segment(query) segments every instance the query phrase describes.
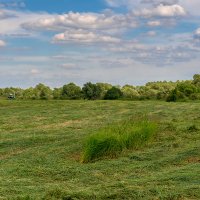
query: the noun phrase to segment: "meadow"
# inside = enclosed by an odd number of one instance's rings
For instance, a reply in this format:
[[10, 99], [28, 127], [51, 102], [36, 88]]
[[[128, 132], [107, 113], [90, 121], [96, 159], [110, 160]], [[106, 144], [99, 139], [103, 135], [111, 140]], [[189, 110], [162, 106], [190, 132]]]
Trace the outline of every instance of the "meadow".
[[[7, 100], [0, 100], [0, 199], [32, 200], [65, 199], [138, 199], [164, 199], [168, 200], [200, 199], [200, 101], [185, 102], [143, 101], [108, 101], [100, 100], [96, 101], [78, 100], [74, 101], [60, 100], [53, 100], [47, 101], [37, 100], [33, 101]], [[81, 160], [85, 138], [112, 124], [119, 123], [124, 120], [131, 118], [136, 121], [144, 115], [157, 124], [158, 128], [156, 136], [152, 141], [140, 148], [124, 150], [119, 155], [112, 158], [108, 157], [98, 159], [93, 162], [86, 163], [82, 163]]]

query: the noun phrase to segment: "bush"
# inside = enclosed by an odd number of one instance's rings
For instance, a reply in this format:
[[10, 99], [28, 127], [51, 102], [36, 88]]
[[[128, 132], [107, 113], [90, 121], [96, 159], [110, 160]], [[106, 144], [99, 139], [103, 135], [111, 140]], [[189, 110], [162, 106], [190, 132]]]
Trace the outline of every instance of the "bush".
[[121, 98], [123, 95], [122, 91], [118, 88], [117, 87], [113, 87], [107, 91], [105, 95], [104, 99], [109, 100], [115, 100]]
[[129, 121], [124, 121], [120, 123], [116, 124], [109, 125], [109, 126], [100, 130], [95, 134], [92, 135], [87, 138], [85, 143], [83, 152], [82, 161], [83, 163], [87, 163], [97, 159], [101, 157], [110, 157], [112, 158], [117, 156], [123, 151], [121, 150], [130, 149], [137, 149], [143, 146], [153, 138], [155, 134], [156, 130], [156, 126], [154, 123], [147, 121], [149, 120], [144, 120], [140, 122], [135, 122], [132, 120], [127, 120]]
[[87, 82], [89, 83], [84, 84], [83, 89], [82, 87], [83, 97], [86, 99], [93, 100], [100, 99], [101, 97], [101, 92], [102, 94], [101, 87], [99, 85], [91, 83], [92, 82]]

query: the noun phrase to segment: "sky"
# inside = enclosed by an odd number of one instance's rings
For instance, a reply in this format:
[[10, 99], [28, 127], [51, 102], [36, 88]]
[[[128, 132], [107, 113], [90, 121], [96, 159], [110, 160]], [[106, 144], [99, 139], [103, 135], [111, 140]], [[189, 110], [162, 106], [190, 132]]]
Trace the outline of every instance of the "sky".
[[87, 82], [106, 82], [115, 85], [123, 85], [127, 84], [138, 85], [142, 85], [150, 81], [171, 81], [191, 79], [193, 75], [200, 72], [200, 0], [194, 0], [81, 0], [0, 0], [0, 87], [20, 87], [24, 88], [34, 86], [39, 83], [43, 83], [52, 87], [59, 87], [67, 83], [72, 82], [81, 85]]

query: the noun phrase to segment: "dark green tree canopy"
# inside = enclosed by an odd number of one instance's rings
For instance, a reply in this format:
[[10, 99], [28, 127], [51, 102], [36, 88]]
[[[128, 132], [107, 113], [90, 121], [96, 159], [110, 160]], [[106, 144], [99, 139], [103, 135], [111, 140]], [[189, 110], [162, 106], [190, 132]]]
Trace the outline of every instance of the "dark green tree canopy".
[[82, 89], [83, 95], [85, 99], [93, 100], [98, 99], [100, 99], [102, 90], [101, 91], [101, 87], [99, 85], [91, 83], [92, 82], [89, 82], [85, 84], [84, 85]]
[[111, 87], [113, 88], [109, 89], [105, 95], [105, 99], [110, 100], [115, 100], [121, 98], [123, 95], [122, 91], [118, 88], [116, 87]]

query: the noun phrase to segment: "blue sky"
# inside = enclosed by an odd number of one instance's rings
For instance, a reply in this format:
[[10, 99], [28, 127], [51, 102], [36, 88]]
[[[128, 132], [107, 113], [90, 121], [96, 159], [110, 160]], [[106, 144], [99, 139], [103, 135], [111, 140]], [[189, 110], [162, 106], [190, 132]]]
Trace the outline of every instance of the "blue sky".
[[80, 85], [88, 81], [97, 82], [105, 82], [122, 85], [125, 84], [140, 85], [150, 81], [191, 79], [195, 73], [200, 73], [200, 0], [194, 0], [92, 0], [0, 0], [0, 87], [7, 87], [12, 86], [25, 88], [41, 82], [52, 87], [58, 87], [70, 82], [74, 82]]

